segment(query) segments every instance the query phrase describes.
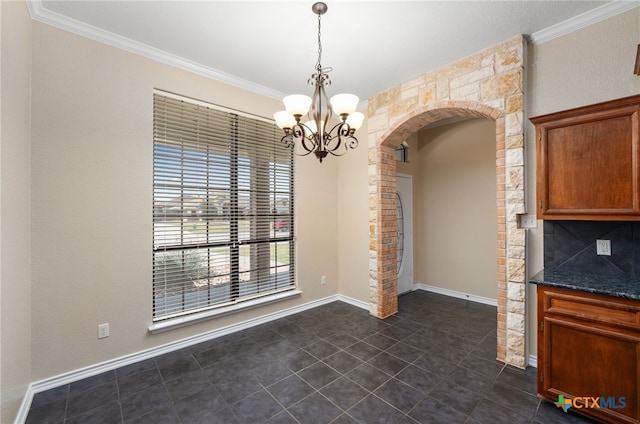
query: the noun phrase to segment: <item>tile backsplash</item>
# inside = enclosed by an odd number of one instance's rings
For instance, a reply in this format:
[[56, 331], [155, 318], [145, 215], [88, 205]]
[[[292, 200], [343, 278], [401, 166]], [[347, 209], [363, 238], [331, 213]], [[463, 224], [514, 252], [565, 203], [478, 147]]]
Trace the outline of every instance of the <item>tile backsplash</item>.
[[[544, 268], [555, 268], [570, 271], [590, 272], [609, 275], [617, 275], [640, 276], [640, 222], [590, 221], [544, 221]], [[600, 256], [596, 254], [596, 243], [598, 239], [611, 241], [611, 256]]]

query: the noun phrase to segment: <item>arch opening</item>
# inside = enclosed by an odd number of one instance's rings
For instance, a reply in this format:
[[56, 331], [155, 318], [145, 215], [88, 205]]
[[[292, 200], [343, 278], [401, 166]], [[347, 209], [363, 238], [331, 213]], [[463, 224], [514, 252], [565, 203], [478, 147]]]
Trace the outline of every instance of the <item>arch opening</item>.
[[494, 120], [496, 127], [496, 145], [497, 291], [497, 334], [496, 359], [522, 368], [527, 365], [525, 327], [525, 243], [524, 230], [518, 227], [518, 215], [525, 213], [524, 194], [523, 59], [524, 37], [515, 38], [464, 60], [391, 89], [369, 100], [369, 195], [370, 219], [369, 223], [370, 269], [370, 313], [382, 319], [397, 312], [397, 244], [395, 183], [396, 165], [395, 149], [410, 135], [430, 124], [444, 119], [467, 118], [482, 118]]

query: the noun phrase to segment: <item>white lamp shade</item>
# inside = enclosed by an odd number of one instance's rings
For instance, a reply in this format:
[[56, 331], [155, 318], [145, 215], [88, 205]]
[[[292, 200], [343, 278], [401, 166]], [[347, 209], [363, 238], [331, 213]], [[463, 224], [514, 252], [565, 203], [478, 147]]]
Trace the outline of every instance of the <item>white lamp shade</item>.
[[282, 129], [288, 128], [292, 128], [296, 123], [296, 121], [294, 117], [286, 111], [280, 111], [275, 113], [274, 114], [274, 118], [278, 127]]
[[363, 114], [359, 112], [355, 112], [351, 114], [348, 117], [346, 121], [347, 123], [352, 129], [357, 130], [361, 127], [364, 119], [364, 114]]
[[[312, 133], [317, 133], [318, 131], [315, 120], [311, 120], [306, 122], [305, 121], [305, 126], [306, 126], [310, 129]], [[321, 129], [324, 125], [324, 121], [322, 119], [320, 122]]]
[[338, 94], [332, 97], [331, 97], [330, 101], [334, 112], [339, 115], [346, 114], [350, 114], [356, 111], [359, 99], [356, 95], [344, 93], [345, 94]]
[[289, 114], [294, 115], [303, 115], [307, 114], [310, 108], [311, 104], [311, 98], [305, 95], [295, 94], [284, 97], [283, 102], [286, 110]]

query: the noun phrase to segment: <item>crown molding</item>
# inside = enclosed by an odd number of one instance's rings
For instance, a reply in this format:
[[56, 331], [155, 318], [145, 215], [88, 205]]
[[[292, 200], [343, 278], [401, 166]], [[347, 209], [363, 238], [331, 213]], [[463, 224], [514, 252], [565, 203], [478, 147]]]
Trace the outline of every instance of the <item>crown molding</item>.
[[41, 0], [27, 0], [27, 6], [32, 19], [76, 34], [150, 59], [201, 75], [260, 95], [279, 100], [286, 95], [278, 91], [203, 65], [167, 52], [107, 31], [85, 23], [51, 11], [43, 7]]
[[589, 26], [635, 8], [640, 7], [640, 1], [636, 0], [631, 1], [627, 0], [615, 0], [601, 6], [567, 20], [534, 33], [529, 36], [530, 41], [535, 45], [541, 44], [572, 32]]
[[[41, 0], [26, 0], [27, 6], [32, 19], [76, 34], [150, 59], [225, 83], [261, 95], [280, 100], [287, 94], [281, 92], [180, 57], [158, 49], [112, 33], [51, 11], [43, 7]], [[614, 0], [599, 7], [570, 19], [532, 34], [528, 37], [531, 43], [535, 45], [543, 43], [562, 36], [640, 6], [640, 0]], [[366, 109], [368, 102], [362, 100], [358, 106], [358, 110]]]

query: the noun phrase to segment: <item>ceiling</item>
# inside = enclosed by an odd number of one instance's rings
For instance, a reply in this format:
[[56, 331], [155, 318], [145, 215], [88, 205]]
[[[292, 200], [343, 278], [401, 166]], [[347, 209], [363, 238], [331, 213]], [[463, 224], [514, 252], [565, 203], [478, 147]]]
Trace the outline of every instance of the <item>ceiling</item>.
[[[95, 1], [66, 1], [36, 0], [28, 3], [33, 18], [133, 52], [188, 69], [274, 98], [293, 93], [311, 94], [306, 81], [314, 70], [317, 59], [317, 16], [311, 10], [312, 1]], [[332, 68], [329, 95], [341, 92], [352, 92], [364, 100], [389, 88], [521, 34], [538, 43], [639, 5], [639, 1], [461, 1], [366, 1], [326, 0], [328, 11], [322, 18], [322, 66]]]

